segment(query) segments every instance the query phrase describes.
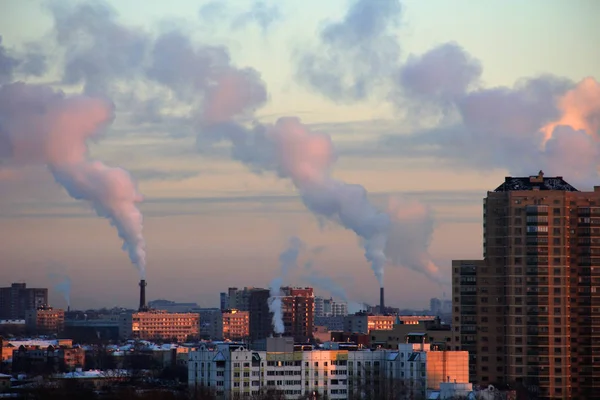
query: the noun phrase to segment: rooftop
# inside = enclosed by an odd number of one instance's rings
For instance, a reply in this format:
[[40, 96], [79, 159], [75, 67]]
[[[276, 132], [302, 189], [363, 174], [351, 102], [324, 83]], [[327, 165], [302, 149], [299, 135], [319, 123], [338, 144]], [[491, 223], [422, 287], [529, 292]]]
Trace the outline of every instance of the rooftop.
[[535, 190], [546, 191], [550, 190], [557, 191], [562, 191], [577, 192], [578, 190], [567, 182], [561, 177], [544, 177], [543, 171], [539, 171], [538, 176], [520, 177], [505, 177], [505, 182], [496, 188], [493, 192], [520, 191], [531, 191]]

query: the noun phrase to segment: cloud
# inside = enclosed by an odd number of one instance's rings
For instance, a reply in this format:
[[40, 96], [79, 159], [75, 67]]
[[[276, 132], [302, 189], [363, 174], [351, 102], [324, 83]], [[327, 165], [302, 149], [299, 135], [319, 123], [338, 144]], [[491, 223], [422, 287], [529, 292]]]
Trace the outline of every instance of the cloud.
[[190, 130], [197, 129], [201, 125], [251, 114], [268, 100], [263, 81], [257, 71], [250, 68], [238, 68], [233, 65], [227, 47], [195, 43], [180, 28], [172, 27], [155, 34], [134, 26], [128, 26], [119, 22], [117, 13], [109, 4], [103, 1], [71, 4], [52, 3], [49, 7], [54, 19], [54, 38], [64, 56], [64, 65], [62, 69], [62, 82], [72, 85], [83, 85], [85, 94], [110, 96], [123, 114], [129, 117], [128, 123], [154, 125], [154, 132], [166, 131], [174, 136], [189, 135]]
[[600, 85], [592, 77], [575, 84], [563, 78], [547, 75], [522, 79], [512, 87], [476, 88], [481, 72], [480, 63], [454, 43], [437, 46], [419, 57], [413, 56], [398, 72], [395, 91], [402, 94], [404, 100], [419, 106], [425, 103], [436, 108], [455, 112], [455, 118], [443, 121], [435, 127], [418, 131], [409, 135], [385, 134], [378, 149], [406, 157], [428, 156], [454, 164], [486, 169], [508, 169], [511, 174], [528, 176], [542, 169], [548, 174], [567, 176], [576, 184], [589, 185], [597, 179], [597, 157], [600, 153], [598, 143], [594, 137], [600, 126]]
[[265, 33], [278, 21], [283, 17], [279, 4], [260, 0], [252, 1], [249, 7], [241, 9], [232, 7], [224, 1], [212, 1], [204, 5], [200, 9], [199, 14], [200, 20], [204, 23], [214, 27], [222, 26], [224, 21], [230, 21], [228, 27], [232, 30], [240, 30], [255, 24]]
[[145, 169], [136, 168], [130, 169], [130, 173], [139, 181], [179, 181], [194, 177], [200, 173], [197, 171], [189, 171], [183, 170], [175, 171], [169, 171], [157, 169], [150, 169], [152, 168]]
[[319, 34], [319, 43], [315, 48], [305, 51], [300, 51], [296, 59], [298, 79], [312, 89], [333, 100], [351, 102], [365, 99], [380, 85], [388, 80], [399, 62], [400, 50], [398, 42], [392, 30], [400, 24], [401, 6], [398, 0], [355, 0], [347, 11], [342, 20], [325, 23]]
[[46, 72], [47, 68], [46, 57], [37, 46], [30, 44], [25, 46], [25, 49], [18, 51], [6, 48], [2, 43], [3, 39], [0, 34], [0, 84], [11, 82], [17, 76], [23, 77], [32, 76], [41, 76]]

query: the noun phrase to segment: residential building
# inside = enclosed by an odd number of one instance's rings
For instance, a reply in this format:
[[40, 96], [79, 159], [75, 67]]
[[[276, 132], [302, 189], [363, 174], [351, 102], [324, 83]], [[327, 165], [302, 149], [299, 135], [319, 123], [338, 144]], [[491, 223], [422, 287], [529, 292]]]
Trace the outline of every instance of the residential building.
[[182, 343], [190, 338], [195, 338], [199, 337], [199, 331], [200, 327], [199, 314], [195, 313], [168, 313], [164, 311], [151, 310], [149, 311], [136, 312], [129, 314], [125, 314], [121, 316], [121, 320], [122, 328], [119, 330], [123, 338], [128, 339], [157, 340], [175, 340]]
[[381, 350], [377, 351], [361, 350], [347, 343], [331, 343], [325, 350], [315, 350], [306, 345], [294, 345], [290, 338], [268, 338], [266, 351], [251, 350], [239, 343], [228, 343], [202, 344], [197, 350], [190, 352], [188, 364], [189, 385], [194, 388], [209, 387], [215, 389], [218, 399], [227, 399], [257, 395], [261, 389], [281, 389], [287, 399], [295, 399], [307, 393], [318, 393], [332, 399], [348, 399], [366, 391], [376, 398], [387, 392], [396, 394], [412, 392], [416, 395], [424, 395], [429, 391], [440, 390], [440, 384], [448, 380], [465, 383], [468, 376], [468, 358], [466, 352], [440, 351], [428, 344], [426, 335], [416, 335], [418, 343], [411, 343], [416, 340], [407, 338], [408, 344], [404, 344], [397, 350], [389, 351]]
[[5, 374], [0, 373], [0, 393], [2, 393], [10, 390], [11, 386], [11, 381], [13, 377], [11, 375]]
[[55, 309], [48, 306], [41, 306], [36, 309], [27, 311], [26, 316], [26, 322], [27, 328], [38, 333], [49, 334], [55, 334], [63, 332], [65, 319], [64, 310], [60, 309]]
[[223, 340], [223, 321], [221, 309], [215, 308], [197, 308], [191, 311], [199, 314], [200, 324], [200, 338], [207, 340]]
[[561, 177], [547, 177], [540, 171], [539, 175], [527, 177], [506, 177], [505, 182], [487, 194], [484, 204], [484, 260], [453, 260], [453, 339], [461, 349], [472, 351], [473, 367], [470, 378], [477, 384], [503, 382], [524, 386], [536, 393], [538, 399], [585, 399], [597, 397], [600, 379], [600, 331], [598, 327], [600, 308], [600, 186], [588, 192], [580, 192]]
[[[12, 372], [36, 373], [58, 371], [69, 371], [78, 368], [83, 368], [85, 364], [85, 350], [78, 346], [56, 346], [51, 344], [47, 346], [42, 345], [45, 343], [23, 343], [13, 350], [12, 359]], [[11, 343], [12, 347], [15, 344]]]
[[250, 326], [250, 336], [252, 341], [264, 339], [272, 335], [273, 331], [272, 318], [272, 314], [269, 309], [268, 304], [268, 299], [270, 296], [270, 291], [267, 289], [254, 289], [249, 292], [248, 300], [248, 306]]
[[[312, 337], [314, 326], [314, 294], [312, 288], [305, 288], [283, 287], [281, 290], [281, 297], [283, 313], [283, 320], [285, 329], [284, 336], [294, 337], [297, 341], [304, 341]], [[256, 341], [264, 339], [272, 335], [273, 331], [272, 322], [272, 314], [268, 307], [268, 300], [270, 296], [270, 291], [266, 289], [253, 288], [249, 290], [248, 303], [250, 326], [250, 336], [252, 341]]]
[[227, 310], [222, 313], [222, 338], [226, 340], [231, 340], [235, 341], [248, 340], [250, 333], [249, 312], [236, 310]]
[[34, 310], [40, 307], [48, 304], [48, 288], [27, 288], [25, 283], [14, 283], [9, 287], [0, 288], [0, 319], [25, 319], [27, 311]]
[[315, 296], [314, 305], [315, 312], [314, 313], [315, 318], [318, 317], [342, 317], [348, 315], [348, 307], [346, 302], [337, 302], [330, 298], [325, 298], [321, 296]]
[[440, 315], [442, 312], [442, 301], [438, 298], [431, 298], [430, 301], [430, 313], [433, 315]]

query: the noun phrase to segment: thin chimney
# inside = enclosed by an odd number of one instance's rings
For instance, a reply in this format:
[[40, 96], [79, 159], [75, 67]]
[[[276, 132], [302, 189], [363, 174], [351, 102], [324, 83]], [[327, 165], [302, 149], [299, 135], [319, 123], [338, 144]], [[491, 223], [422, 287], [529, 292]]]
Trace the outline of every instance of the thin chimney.
[[380, 290], [380, 314], [385, 314], [385, 309], [384, 292], [384, 287], [381, 287]]
[[147, 284], [146, 282], [143, 278], [139, 283], [140, 289], [139, 310], [140, 311], [145, 311], [147, 310], [146, 301], [145, 291]]

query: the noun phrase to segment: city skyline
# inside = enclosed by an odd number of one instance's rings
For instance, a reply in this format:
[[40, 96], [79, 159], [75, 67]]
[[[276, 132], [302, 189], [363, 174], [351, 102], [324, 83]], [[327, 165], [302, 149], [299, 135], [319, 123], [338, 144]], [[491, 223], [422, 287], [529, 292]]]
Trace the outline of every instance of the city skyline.
[[[350, 301], [378, 304], [379, 286], [356, 234], [334, 223], [319, 221], [305, 206], [290, 179], [280, 179], [267, 167], [258, 175], [229, 154], [227, 146], [214, 145], [208, 135], [196, 135], [201, 128], [183, 117], [185, 102], [203, 103], [202, 93], [189, 93], [179, 86], [168, 93], [145, 79], [130, 64], [138, 46], [155, 46], [158, 35], [177, 29], [196, 46], [225, 46], [235, 68], [254, 68], [264, 82], [265, 96], [242, 120], [269, 124], [284, 116], [299, 116], [312, 132], [329, 134], [338, 155], [332, 175], [340, 181], [365, 186], [374, 205], [384, 211], [390, 197], [400, 197], [398, 212], [415, 235], [403, 239], [424, 252], [449, 282], [452, 259], [479, 259], [482, 252], [482, 199], [510, 174], [535, 175], [540, 168], [549, 175], [561, 175], [579, 190], [589, 190], [598, 182], [595, 161], [599, 149], [573, 131], [573, 144], [561, 130], [556, 144], [540, 155], [533, 146], [536, 132], [551, 133], [556, 125], [568, 125], [575, 131], [597, 134], [600, 110], [599, 57], [594, 49], [592, 16], [600, 12], [597, 2], [582, 1], [578, 8], [567, 3], [534, 1], [519, 5], [498, 1], [484, 7], [465, 2], [381, 1], [356, 13], [365, 2], [334, 1], [318, 4], [241, 1], [218, 7], [209, 2], [173, 1], [169, 5], [107, 1], [109, 12], [99, 5], [88, 22], [100, 45], [90, 51], [67, 31], [82, 29], [72, 11], [82, 2], [53, 2], [52, 12], [37, 1], [9, 1], [1, 18], [0, 85], [17, 80], [47, 85], [70, 94], [108, 95], [115, 106], [116, 117], [103, 138], [89, 145], [94, 159], [127, 169], [139, 185], [147, 251], [148, 299], [194, 301], [203, 306], [218, 305], [220, 288], [267, 285], [281, 273], [278, 258], [290, 237], [299, 237], [306, 246], [283, 285], [311, 286], [310, 279], [330, 279], [344, 289]], [[131, 266], [114, 229], [84, 202], [72, 200], [42, 167], [15, 168], [8, 162], [0, 166], [0, 250], [3, 266], [0, 277], [5, 287], [20, 280], [33, 287], [50, 287], [50, 303], [64, 305], [50, 275], [60, 273], [70, 277], [73, 308], [136, 305], [139, 275]], [[396, 254], [398, 266], [385, 266], [386, 302], [405, 308], [426, 308], [430, 298], [450, 289], [428, 276], [421, 259], [414, 262]], [[372, 62], [335, 71], [350, 81], [335, 82], [316, 65], [328, 65], [324, 53], [342, 62], [356, 60], [355, 48], [344, 47], [353, 34], [359, 34]], [[388, 72], [399, 92], [381, 93]], [[0, 157], [11, 155], [9, 147], [0, 140]], [[201, 72], [182, 69], [182, 77], [196, 77]], [[259, 89], [243, 94], [241, 101], [260, 93]], [[196, 151], [201, 142], [207, 138], [209, 147]], [[27, 60], [18, 67], [5, 60]], [[498, 130], [486, 131], [491, 123], [499, 125]], [[47, 67], [36, 64], [43, 55]], [[502, 123], [514, 118], [516, 126]], [[542, 77], [532, 83], [521, 80]]]

